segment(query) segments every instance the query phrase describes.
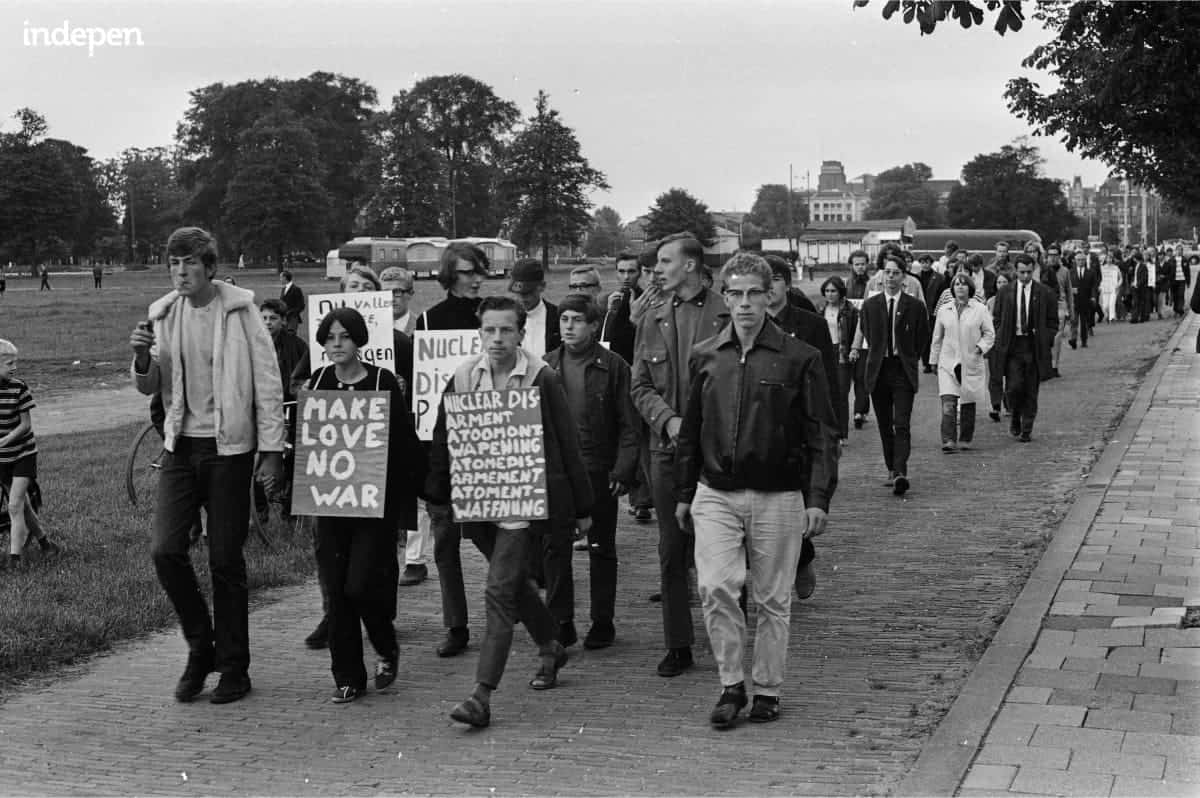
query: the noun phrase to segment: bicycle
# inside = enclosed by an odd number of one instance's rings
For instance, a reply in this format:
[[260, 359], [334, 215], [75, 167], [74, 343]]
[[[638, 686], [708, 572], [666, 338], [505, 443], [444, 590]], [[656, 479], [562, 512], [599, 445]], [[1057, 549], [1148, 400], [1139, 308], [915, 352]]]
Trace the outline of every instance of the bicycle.
[[[290, 516], [284, 503], [288, 494], [287, 489], [278, 490], [269, 495], [264, 491], [260, 497], [257, 483], [253, 483], [250, 490], [250, 526], [255, 536], [264, 547], [272, 549], [277, 541], [296, 534], [311, 535], [315, 520], [309, 516]], [[158, 428], [150, 421], [135, 435], [127, 455], [125, 473], [128, 498], [133, 506], [139, 506], [139, 500], [149, 501], [155, 494], [163, 451], [161, 434]], [[285, 479], [290, 488], [291, 474], [287, 473], [292, 459], [291, 454], [293, 447], [289, 439], [284, 446]], [[291, 426], [289, 411], [294, 412], [295, 402], [285, 402], [284, 406], [289, 430]]]

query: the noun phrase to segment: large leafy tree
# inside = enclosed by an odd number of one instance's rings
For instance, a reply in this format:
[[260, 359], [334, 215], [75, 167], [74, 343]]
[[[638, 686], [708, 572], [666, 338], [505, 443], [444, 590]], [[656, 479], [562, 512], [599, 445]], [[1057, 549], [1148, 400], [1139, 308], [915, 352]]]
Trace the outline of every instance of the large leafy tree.
[[800, 230], [808, 222], [808, 208], [802, 193], [791, 191], [791, 203], [789, 208], [789, 188], [782, 184], [763, 184], [758, 189], [748, 219], [761, 232], [761, 237], [772, 238], [795, 238]]
[[377, 96], [374, 89], [355, 78], [316, 71], [305, 78], [290, 81], [273, 78], [243, 81], [232, 85], [217, 83], [191, 91], [191, 102], [175, 132], [181, 155], [186, 160], [179, 179], [192, 195], [185, 215], [222, 232], [227, 194], [238, 166], [242, 136], [266, 115], [285, 112], [292, 114], [309, 132], [316, 147], [314, 164], [329, 195], [330, 210], [321, 231], [325, 238], [342, 239], [351, 233], [358, 210], [366, 198], [368, 177], [361, 168], [371, 146], [370, 132]]
[[293, 114], [282, 112], [266, 116], [239, 137], [239, 154], [223, 205], [225, 226], [241, 244], [243, 248], [255, 253], [274, 255], [277, 269], [281, 269], [285, 253], [294, 248], [323, 249], [327, 242], [325, 231], [331, 208], [330, 196], [323, 185], [316, 138]]
[[502, 192], [506, 205], [512, 208], [512, 240], [520, 247], [529, 249], [536, 244], [541, 250], [544, 269], [549, 267], [549, 249], [553, 244], [576, 245], [591, 223], [589, 192], [609, 187], [603, 173], [593, 168], [582, 154], [574, 131], [563, 123], [557, 111], [549, 107], [548, 95], [540, 90], [535, 103], [535, 113], [514, 139], [506, 154]]
[[1058, 182], [1041, 174], [1042, 160], [1038, 150], [1020, 138], [1011, 145], [1006, 145], [998, 152], [978, 155], [964, 166], [962, 174], [963, 184], [952, 188], [949, 199], [949, 222], [953, 228], [1033, 229], [1045, 240], [1061, 239], [1078, 223]]
[[128, 148], [115, 158], [101, 164], [102, 186], [108, 205], [120, 214], [121, 233], [126, 243], [124, 250], [137, 262], [144, 262], [161, 251], [170, 232], [181, 224], [189, 196], [179, 183], [179, 162], [176, 154], [170, 147]]
[[910, 217], [920, 226], [930, 226], [935, 223], [938, 202], [937, 196], [925, 185], [932, 176], [932, 169], [924, 163], [916, 162], [887, 169], [877, 176], [870, 193], [870, 202], [865, 217], [869, 219], [892, 219]]
[[446, 176], [439, 155], [416, 116], [410, 108], [393, 106], [390, 112], [380, 118], [376, 133], [376, 147], [366, 163], [375, 177], [375, 184], [358, 226], [370, 235], [405, 237], [441, 235], [449, 231], [443, 224], [441, 197], [448, 192], [445, 183]]
[[609, 206], [603, 206], [597, 210], [593, 216], [585, 247], [585, 254], [590, 257], [612, 257], [622, 251], [627, 245], [627, 237], [622, 228], [622, 223], [619, 213]]
[[647, 240], [655, 240], [678, 232], [691, 232], [704, 246], [711, 246], [715, 239], [715, 226], [707, 206], [682, 188], [671, 188], [657, 198], [654, 205], [649, 209], [645, 232]]
[[[1047, 72], [1055, 80], [1048, 90], [1026, 77], [1010, 80], [1005, 93], [1011, 112], [1028, 121], [1037, 135], [1060, 136], [1070, 151], [1100, 160], [1137, 183], [1152, 188], [1168, 202], [1186, 212], [1200, 213], [1200, 184], [1193, 178], [1200, 170], [1200, 50], [1195, 44], [1195, 31], [1200, 29], [1200, 2], [1134, 2], [1130, 0], [1079, 0], [1072, 2], [997, 0], [889, 0], [881, 5], [885, 19], [898, 15], [905, 23], [917, 22], [923, 34], [933, 33], [939, 23], [951, 18], [965, 28], [984, 23], [985, 12], [994, 14], [996, 32], [1021, 31], [1026, 9], [1033, 6], [1033, 15], [1053, 36], [1051, 41], [1034, 49], [1021, 66]], [[858, 7], [869, 5], [869, 0], [855, 0]]]
[[[497, 230], [505, 214], [496, 199], [499, 179], [498, 164], [502, 158], [505, 143], [519, 117], [516, 105], [497, 96], [490, 86], [467, 75], [453, 74], [422, 79], [411, 88], [395, 95], [383, 140], [386, 155], [391, 155], [392, 181], [412, 185], [424, 182], [431, 199], [438, 204], [440, 221], [437, 230], [421, 231], [426, 235], [443, 232], [452, 236], [487, 235]], [[436, 181], [425, 181], [433, 155], [442, 174]], [[406, 131], [420, 131], [420, 142], [401, 142]]]
[[85, 150], [67, 141], [44, 137], [48, 129], [45, 119], [31, 109], [24, 108], [13, 115], [21, 127], [14, 133], [0, 133], [0, 243], [10, 256], [35, 262], [46, 256], [88, 255], [93, 251], [98, 239], [111, 231], [113, 220], [98, 184], [98, 169]]

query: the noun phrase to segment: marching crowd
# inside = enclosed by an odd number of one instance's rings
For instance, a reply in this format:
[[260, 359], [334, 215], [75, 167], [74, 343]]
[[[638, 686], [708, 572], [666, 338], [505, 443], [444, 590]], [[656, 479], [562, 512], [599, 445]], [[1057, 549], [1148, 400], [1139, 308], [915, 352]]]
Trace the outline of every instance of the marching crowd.
[[[468, 538], [488, 561], [476, 685], [450, 716], [471, 726], [486, 727], [519, 620], [538, 645], [540, 664], [529, 686], [552, 689], [577, 636], [572, 555], [576, 537], [588, 553], [590, 625], [581, 645], [603, 649], [616, 641], [617, 521], [623, 496], [639, 522], [657, 522], [664, 655], [657, 674], [674, 678], [693, 667], [692, 578], [722, 686], [709, 722], [728, 729], [746, 706], [752, 723], [779, 717], [793, 593], [802, 600], [815, 590], [814, 539], [824, 533], [848, 429], [863, 427], [873, 407], [888, 485], [897, 497], [910, 491], [911, 416], [922, 373], [935, 373], [941, 405], [941, 449], [947, 454], [972, 448], [980, 403], [994, 423], [1007, 413], [1013, 438], [1031, 441], [1041, 383], [1060, 376], [1062, 345], [1088, 347], [1098, 325], [1184, 314], [1185, 293], [1200, 256], [1147, 248], [1078, 253], [1032, 243], [1016, 254], [1000, 241], [990, 262], [949, 242], [938, 260], [885, 245], [874, 259], [861, 250], [850, 255], [848, 277], [831, 276], [820, 285], [819, 308], [792, 284], [793, 269], [784, 258], [742, 251], [729, 258], [715, 280], [698, 241], [686, 233], [667, 237], [647, 251], [616, 256], [618, 288], [602, 297], [600, 272], [588, 265], [570, 273], [570, 294], [557, 306], [544, 299], [545, 277], [537, 261], [517, 262], [505, 296], [479, 296], [490, 265], [481, 249], [462, 242], [447, 246], [438, 276], [446, 298], [423, 312], [411, 307], [413, 275], [404, 269], [350, 266], [342, 290], [392, 292], [394, 373], [359, 356], [369, 337], [364, 317], [347, 306], [324, 315], [314, 336], [330, 364], [310, 373], [307, 346], [295, 333], [304, 311], [304, 294], [285, 271], [280, 296], [255, 305], [253, 293], [216, 278], [216, 241], [200, 228], [180, 228], [166, 247], [174, 290], [154, 303], [130, 337], [135, 383], [154, 397], [164, 441], [151, 546], [156, 573], [178, 616], [190, 655], [174, 696], [185, 703], [200, 694], [210, 673], [220, 674], [211, 702], [234, 702], [251, 691], [245, 544], [252, 482], [268, 493], [286, 490], [283, 455], [290, 435], [283, 408], [301, 388], [392, 393], [383, 518], [317, 517], [314, 542], [323, 602], [321, 621], [304, 642], [330, 651], [336, 703], [352, 702], [367, 689], [361, 627], [375, 650], [374, 686], [382, 690], [397, 678], [397, 588], [427, 579], [430, 548], [438, 571], [445, 631], [437, 656], [459, 656], [472, 641], [459, 548]], [[548, 517], [465, 523], [455, 518], [445, 408], [440, 408], [431, 443], [417, 439], [412, 408], [415, 330], [477, 330], [483, 352], [462, 362], [444, 388], [449, 394], [513, 388], [539, 389]], [[28, 495], [37, 473], [28, 388], [11, 376], [17, 348], [0, 340], [0, 478], [8, 487], [14, 564], [28, 537], [50, 550]], [[212, 591], [211, 613], [188, 556], [200, 507], [205, 510]], [[748, 600], [754, 599], [756, 631], [749, 682], [743, 669]], [[396, 552], [404, 531], [404, 570]]]

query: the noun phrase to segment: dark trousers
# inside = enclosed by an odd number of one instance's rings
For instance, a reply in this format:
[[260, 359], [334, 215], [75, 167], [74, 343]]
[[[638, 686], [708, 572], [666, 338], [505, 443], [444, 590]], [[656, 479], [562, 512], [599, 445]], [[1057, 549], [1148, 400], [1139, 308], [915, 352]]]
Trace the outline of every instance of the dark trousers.
[[855, 364], [846, 362], [838, 365], [838, 394], [832, 398], [837, 419], [839, 437], [845, 440], [848, 436], [849, 422], [849, 395], [854, 379]]
[[1038, 395], [1040, 380], [1032, 336], [1015, 336], [1005, 366], [1005, 375], [1009, 407], [1012, 414], [1011, 428], [1026, 433], [1031, 432], [1038, 408]]
[[102, 277], [99, 275], [94, 275], [94, 288], [99, 290], [102, 286]]
[[853, 412], [856, 416], [869, 414], [871, 397], [866, 387], [866, 356], [861, 356], [853, 365], [853, 377], [854, 397]]
[[430, 530], [434, 540], [434, 560], [437, 567], [442, 599], [443, 622], [447, 629], [466, 629], [468, 622], [467, 603], [463, 578], [460, 547], [461, 537], [461, 526], [452, 522], [450, 506], [427, 504], [430, 521]]
[[1149, 320], [1150, 314], [1154, 308], [1155, 298], [1155, 290], [1153, 286], [1148, 286], [1136, 289], [1136, 302], [1135, 321], [1142, 322]]
[[39, 291], [44, 290], [53, 290], [49, 282], [48, 275], [43, 274], [41, 280]]
[[911, 415], [916, 394], [904, 373], [903, 365], [898, 357], [884, 357], [871, 398], [874, 405], [886, 467], [890, 471], [907, 477], [907, 464], [911, 448]]
[[[248, 624], [248, 588], [243, 548], [248, 530], [251, 483], [255, 453], [226, 456], [217, 454], [215, 438], [177, 438], [174, 452], [164, 453], [158, 484], [152, 543], [152, 555], [157, 575], [174, 608], [192, 656], [206, 657], [215, 650], [214, 669], [221, 673], [246, 673], [250, 662]], [[192, 530], [201, 505], [207, 506], [207, 545], [212, 584], [213, 608], [211, 618], [189, 556]]]
[[514, 625], [518, 617], [538, 645], [541, 653], [551, 652], [557, 640], [558, 626], [549, 610], [539, 597], [535, 586], [527, 574], [527, 560], [531, 537], [531, 529], [509, 530], [490, 524], [475, 528], [472, 539], [475, 545], [488, 561], [485, 594], [486, 625], [477, 666], [476, 681], [493, 689], [497, 687], [503, 674], [511, 647]]
[[1077, 297], [1075, 307], [1075, 320], [1081, 343], [1086, 346], [1095, 319], [1093, 306], [1090, 300], [1081, 299]]
[[688, 571], [692, 563], [692, 536], [684, 533], [678, 526], [675, 516], [675, 502], [674, 451], [653, 451], [651, 484], [659, 529], [659, 552], [664, 638], [667, 649], [689, 647], [694, 644], [693, 620], [689, 600]]
[[613, 628], [614, 620], [618, 565], [616, 542], [616, 533], [618, 506], [617, 499], [610, 494], [607, 472], [590, 472], [591, 488], [595, 497], [591, 517], [592, 525], [588, 534], [589, 550], [590, 616], [593, 626], [609, 630]]
[[975, 426], [976, 414], [976, 403], [959, 403], [959, 396], [948, 394], [940, 397], [942, 406], [941, 435], [943, 443], [954, 443], [960, 441], [964, 443], [972, 443]]
[[1181, 316], [1186, 313], [1186, 303], [1185, 301], [1186, 285], [1183, 281], [1176, 281], [1172, 283], [1171, 292], [1173, 310], [1176, 315]]
[[1004, 373], [994, 347], [985, 356], [988, 367], [988, 390], [991, 407], [998, 412], [1001, 407], [1004, 395]]
[[379, 519], [319, 517], [316, 526], [316, 556], [320, 577], [328, 593], [329, 644], [332, 672], [336, 686], [366, 687], [367, 672], [364, 666], [361, 623], [379, 657], [395, 658], [398, 649], [392, 621], [395, 615], [399, 571], [396, 550], [398, 535], [395, 522]]
[[529, 549], [530, 560], [528, 574], [540, 585], [544, 585], [546, 592], [546, 605], [558, 623], [562, 624], [572, 621], [574, 617], [573, 545], [574, 529], [559, 522], [548, 521], [533, 522], [530, 530], [531, 542]]

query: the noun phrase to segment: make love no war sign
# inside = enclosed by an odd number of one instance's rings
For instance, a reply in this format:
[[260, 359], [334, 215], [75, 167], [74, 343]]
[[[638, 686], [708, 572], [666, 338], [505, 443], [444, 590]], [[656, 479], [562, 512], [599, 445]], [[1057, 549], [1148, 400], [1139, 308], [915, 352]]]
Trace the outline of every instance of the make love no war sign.
[[297, 401], [295, 456], [293, 483], [292, 513], [298, 515], [383, 518], [386, 490], [391, 393], [386, 391], [318, 391], [300, 390]]
[[456, 522], [493, 522], [547, 519], [548, 511], [540, 388], [528, 388], [445, 394], [442, 400], [445, 408], [447, 440], [451, 478], [451, 504]]
[[316, 341], [316, 333], [322, 320], [331, 310], [341, 307], [349, 307], [358, 311], [364, 318], [368, 332], [368, 343], [359, 349], [360, 359], [395, 373], [395, 359], [393, 329], [392, 296], [388, 291], [311, 295], [307, 296], [308, 340], [311, 372], [315, 373], [319, 369], [330, 364], [323, 347]]
[[431, 441], [443, 390], [459, 365], [472, 356], [482, 353], [482, 344], [478, 330], [455, 330], [433, 331], [417, 330], [413, 332], [414, 346], [414, 384], [412, 392], [413, 411], [418, 438], [425, 441]]

